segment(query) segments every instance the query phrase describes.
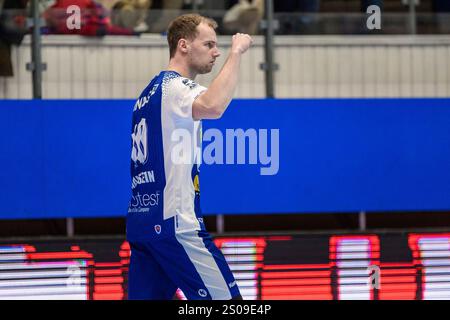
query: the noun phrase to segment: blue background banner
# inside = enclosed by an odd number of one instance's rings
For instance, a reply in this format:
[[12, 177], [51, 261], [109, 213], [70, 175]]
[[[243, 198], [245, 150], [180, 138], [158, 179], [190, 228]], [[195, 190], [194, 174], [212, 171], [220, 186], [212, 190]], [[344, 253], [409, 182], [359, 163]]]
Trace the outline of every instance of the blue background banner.
[[[328, 212], [450, 210], [450, 99], [356, 99], [266, 100], [234, 100], [221, 120], [203, 122], [203, 131], [213, 128], [219, 129], [226, 138], [225, 129], [268, 129], [270, 138], [270, 129], [279, 129], [279, 169], [276, 175], [261, 175], [262, 163], [212, 165], [202, 163], [200, 181], [204, 214], [307, 213]], [[125, 216], [130, 194], [131, 179], [129, 175], [131, 118], [134, 101], [130, 100], [0, 100], [0, 219]]]

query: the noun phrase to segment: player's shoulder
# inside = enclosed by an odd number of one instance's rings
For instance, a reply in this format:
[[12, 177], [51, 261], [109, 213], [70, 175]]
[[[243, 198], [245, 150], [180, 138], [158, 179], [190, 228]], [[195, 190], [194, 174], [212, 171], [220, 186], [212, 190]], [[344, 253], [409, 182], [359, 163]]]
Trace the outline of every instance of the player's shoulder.
[[161, 71], [161, 72], [159, 75], [160, 79], [165, 83], [170, 83], [178, 80], [181, 76], [180, 74], [175, 71]]
[[165, 71], [163, 81], [166, 86], [169, 86], [174, 89], [184, 90], [188, 89], [192, 90], [200, 86], [199, 85], [199, 84], [193, 80], [190, 79], [182, 76], [176, 72], [174, 71]]
[[179, 80], [183, 86], [184, 86], [192, 90], [193, 89], [199, 86], [196, 82], [192, 80], [187, 78], [181, 77]]

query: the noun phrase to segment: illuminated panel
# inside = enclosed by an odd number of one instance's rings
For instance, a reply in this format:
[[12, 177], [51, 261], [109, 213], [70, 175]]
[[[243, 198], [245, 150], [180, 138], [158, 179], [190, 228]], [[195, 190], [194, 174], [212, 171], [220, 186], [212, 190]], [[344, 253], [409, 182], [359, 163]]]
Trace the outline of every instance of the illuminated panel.
[[[267, 242], [262, 238], [223, 238], [215, 240], [215, 244], [223, 253], [227, 261], [239, 287], [242, 297], [247, 300], [254, 300], [258, 299], [258, 270], [262, 265], [264, 250]], [[119, 253], [122, 267], [127, 275], [123, 278], [127, 278], [129, 264], [130, 248], [128, 243], [124, 242]], [[186, 300], [186, 297], [179, 288], [176, 293], [176, 297], [181, 300]]]
[[337, 299], [350, 300], [369, 300], [374, 298], [374, 294], [373, 290], [369, 285], [369, 280], [370, 272], [368, 267], [372, 265], [379, 266], [379, 241], [377, 236], [371, 235], [360, 235], [356, 236], [332, 236], [330, 239], [330, 258], [331, 266], [336, 269], [337, 285]]
[[413, 263], [382, 263], [380, 267], [381, 271], [381, 277], [379, 295], [379, 300], [414, 300], [416, 296], [417, 285], [416, 280], [416, 270]]
[[119, 263], [95, 263], [94, 268], [94, 285], [93, 300], [120, 300], [124, 299], [124, 291], [123, 287], [124, 279], [122, 275], [122, 265], [119, 261]]
[[417, 267], [419, 272], [421, 272], [422, 296], [422, 300], [431, 300], [450, 299], [450, 233], [445, 234], [409, 234], [409, 245], [413, 253], [414, 263]]
[[264, 238], [221, 238], [215, 240], [215, 243], [222, 252], [226, 259], [235, 278], [241, 294], [244, 300], [257, 300], [259, 297], [258, 282], [258, 274], [262, 267], [264, 256], [264, 252], [266, 245]]
[[123, 283], [124, 294], [123, 299], [128, 299], [127, 292], [128, 294], [128, 274], [129, 270], [130, 254], [130, 246], [128, 242], [124, 241], [121, 245], [120, 247], [119, 254], [122, 273]]
[[331, 272], [328, 264], [305, 264], [291, 265], [287, 264], [285, 265], [265, 265], [261, 274], [261, 288], [262, 292], [261, 299], [266, 300], [332, 300], [331, 285]]
[[[329, 251], [321, 253], [315, 252], [293, 240], [296, 236], [219, 238], [214, 241], [224, 254], [236, 278], [245, 299], [293, 299], [297, 300], [306, 299], [320, 300], [327, 299], [450, 299], [450, 233], [438, 233], [434, 234], [409, 234], [408, 241], [411, 252], [407, 249], [403, 234], [398, 236], [398, 240], [403, 242], [402, 248], [407, 250], [407, 257], [412, 251], [413, 261], [396, 262], [393, 250], [385, 257], [394, 257], [393, 261], [380, 263], [379, 242], [378, 237], [373, 235], [342, 236], [324, 235], [324, 247], [320, 250], [325, 250], [328, 242]], [[95, 263], [92, 254], [80, 250], [79, 243], [72, 243], [68, 240], [47, 242], [45, 246], [51, 248], [53, 242], [55, 248], [71, 246], [70, 252], [37, 252], [36, 248], [28, 244], [0, 245], [0, 299], [127, 299], [129, 253], [129, 244], [125, 241], [119, 246], [116, 240], [106, 243], [104, 249], [96, 250]], [[381, 287], [376, 291], [368, 286], [368, 272], [366, 267], [370, 265], [379, 265], [381, 272]], [[284, 241], [284, 244], [275, 247], [283, 252], [274, 251], [273, 241]], [[179, 299], [185, 299], [182, 292], [178, 290], [177, 295]], [[399, 252], [399, 257], [406, 257], [405, 252]], [[307, 259], [308, 255], [315, 256], [314, 260]], [[315, 261], [310, 264], [303, 261]], [[267, 244], [271, 250], [266, 251]]]
[[[82, 252], [37, 253], [34, 247], [26, 245], [12, 245], [10, 246], [0, 246], [0, 299], [21, 300], [21, 299], [32, 300], [48, 300], [52, 299], [65, 300], [69, 299], [84, 300], [89, 299], [88, 274], [87, 270], [88, 262], [80, 258], [91, 258], [88, 253]], [[53, 261], [39, 261], [39, 260], [55, 259]]]

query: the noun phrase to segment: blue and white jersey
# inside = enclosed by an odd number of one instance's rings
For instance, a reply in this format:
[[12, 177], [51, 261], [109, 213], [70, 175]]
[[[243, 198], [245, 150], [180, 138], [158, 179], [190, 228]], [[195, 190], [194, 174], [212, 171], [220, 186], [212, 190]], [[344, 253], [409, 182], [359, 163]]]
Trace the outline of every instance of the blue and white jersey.
[[203, 218], [200, 210], [199, 171], [199, 156], [201, 152], [201, 121], [194, 121], [192, 117], [192, 103], [206, 88], [201, 86], [173, 71], [163, 71], [153, 78], [137, 100], [133, 110], [131, 138], [132, 142], [131, 161], [132, 194], [127, 215], [127, 239], [132, 241], [152, 239], [194, 230], [204, 230]]

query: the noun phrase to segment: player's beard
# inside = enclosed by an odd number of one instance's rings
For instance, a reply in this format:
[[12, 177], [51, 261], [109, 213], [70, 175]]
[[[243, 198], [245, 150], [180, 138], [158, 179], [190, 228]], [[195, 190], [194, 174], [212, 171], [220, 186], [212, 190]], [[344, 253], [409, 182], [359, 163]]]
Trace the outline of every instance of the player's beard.
[[203, 64], [205, 65], [198, 66], [197, 71], [198, 74], [205, 74], [211, 72], [213, 67], [213, 64], [209, 63], [207, 64]]

